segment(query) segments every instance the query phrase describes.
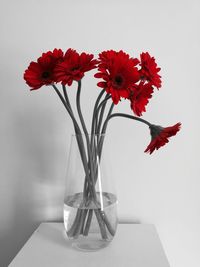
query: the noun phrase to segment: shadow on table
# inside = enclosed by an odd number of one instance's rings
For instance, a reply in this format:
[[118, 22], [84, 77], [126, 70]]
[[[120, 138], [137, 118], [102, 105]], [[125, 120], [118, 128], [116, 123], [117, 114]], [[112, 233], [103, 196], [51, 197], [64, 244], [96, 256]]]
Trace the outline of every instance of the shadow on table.
[[65, 247], [69, 249], [73, 249], [71, 242], [67, 237], [64, 228], [64, 226], [62, 226], [63, 228], [62, 232], [60, 229], [60, 224], [56, 224], [56, 223], [54, 224], [43, 224], [39, 227], [38, 232], [40, 235], [40, 237], [45, 239], [49, 241], [57, 244], [63, 247]]

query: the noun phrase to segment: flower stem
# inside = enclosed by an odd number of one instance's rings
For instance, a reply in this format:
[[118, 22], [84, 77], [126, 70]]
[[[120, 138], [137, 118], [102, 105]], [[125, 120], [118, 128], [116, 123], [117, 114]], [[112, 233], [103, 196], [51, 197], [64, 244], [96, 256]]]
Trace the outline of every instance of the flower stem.
[[90, 147], [90, 142], [88, 133], [84, 120], [81, 109], [80, 102], [81, 84], [81, 80], [78, 81], [78, 86], [76, 100], [77, 109], [78, 113], [81, 123], [85, 136], [87, 145], [88, 157], [89, 161], [88, 162], [90, 166], [90, 177], [91, 185], [90, 189], [92, 189], [93, 197], [95, 198], [96, 196], [95, 187], [93, 179], [94, 179], [94, 175], [92, 163], [92, 159]]
[[91, 210], [93, 209], [89, 210], [87, 220], [84, 231], [83, 230], [83, 235], [86, 236], [87, 236], [89, 231], [90, 225], [92, 220], [93, 210]]
[[[105, 134], [109, 120], [112, 118], [116, 117], [120, 117], [136, 120], [145, 124], [149, 126], [149, 128], [152, 124], [145, 120], [141, 118], [135, 116], [122, 113], [113, 113], [115, 114], [108, 115], [103, 125], [101, 134]], [[99, 153], [101, 156], [103, 144], [103, 135], [101, 139], [100, 138], [99, 147]]]
[[82, 137], [80, 128], [74, 116], [72, 111], [71, 111], [69, 107], [66, 103], [65, 100], [60, 92], [57, 87], [54, 84], [52, 85], [58, 95], [64, 106], [68, 112], [73, 122], [76, 134], [76, 137], [80, 153], [84, 169], [86, 174], [86, 178], [88, 179], [88, 183], [90, 183], [89, 174], [89, 172], [87, 162], [87, 158], [84, 147], [84, 143]]
[[[80, 104], [81, 83], [81, 81], [80, 80], [78, 83], [77, 97], [76, 98], [77, 109], [81, 123], [86, 139], [88, 154], [89, 161], [87, 162], [89, 163], [90, 175], [89, 177], [91, 182], [91, 186], [89, 187], [88, 188], [88, 195], [91, 194], [92, 194], [94, 203], [98, 204], [97, 201], [96, 193], [95, 188], [95, 182], [96, 178], [95, 176], [96, 174], [94, 170], [95, 170], [96, 161], [95, 160], [92, 156], [92, 150], [90, 144], [90, 142], [87, 129], [83, 118], [81, 109]], [[94, 212], [98, 221], [101, 233], [103, 239], [107, 238], [107, 236], [105, 226], [105, 222], [102, 217], [102, 215], [98, 210]], [[78, 232], [75, 234], [80, 234], [79, 230], [81, 232], [84, 225], [84, 223], [86, 216], [86, 212], [83, 212], [83, 215], [81, 212], [81, 228], [82, 229], [78, 228]], [[98, 106], [102, 106], [107, 99], [111, 97], [110, 96], [105, 99], [105, 100], [101, 102], [102, 103]], [[96, 109], [98, 110], [99, 107]], [[85, 184], [84, 187], [85, 189]]]
[[65, 100], [67, 104], [71, 111], [72, 111], [71, 105], [69, 100], [67, 92], [66, 87], [65, 85], [62, 85], [64, 97], [65, 97]]
[[81, 123], [84, 133], [87, 139], [88, 137], [88, 133], [85, 123], [82, 113], [80, 103], [81, 86], [81, 80], [78, 81], [78, 86], [76, 100], [77, 109], [78, 113]]
[[[96, 133], [99, 134], [100, 132], [102, 121], [103, 120], [104, 112], [106, 107], [107, 101], [102, 105], [102, 107], [100, 113], [99, 119], [97, 125]], [[107, 96], [108, 95], [106, 95], [105, 100]]]
[[152, 124], [147, 121], [141, 118], [135, 116], [122, 113], [115, 113], [113, 114], [108, 117], [107, 118], [104, 123], [102, 130], [102, 133], [104, 133], [107, 126], [108, 121], [112, 118], [117, 117], [122, 117], [131, 119], [139, 121], [149, 126], [152, 126], [150, 125]]
[[[111, 98], [111, 96], [107, 94], [104, 99], [98, 106], [96, 110], [95, 119], [95, 134], [99, 134], [99, 129], [101, 125], [104, 112], [106, 106], [107, 100]], [[100, 113], [100, 117], [98, 120], [99, 115], [99, 111]], [[100, 126], [99, 124], [100, 121]], [[101, 110], [101, 113], [100, 111]]]
[[100, 101], [101, 98], [105, 92], [105, 91], [106, 90], [102, 89], [98, 97], [97, 98], [97, 99], [94, 106], [93, 113], [92, 122], [91, 131], [91, 135], [94, 134], [95, 122], [96, 110]]

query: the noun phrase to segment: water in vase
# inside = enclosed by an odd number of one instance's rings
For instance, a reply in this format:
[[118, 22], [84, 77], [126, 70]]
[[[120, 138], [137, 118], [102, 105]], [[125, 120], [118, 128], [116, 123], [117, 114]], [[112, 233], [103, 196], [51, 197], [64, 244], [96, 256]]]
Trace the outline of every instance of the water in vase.
[[104, 192], [102, 193], [97, 192], [95, 201], [91, 198], [84, 201], [83, 193], [79, 193], [69, 196], [65, 199], [64, 206], [64, 224], [67, 235], [69, 239], [70, 239], [74, 246], [82, 250], [86, 250], [90, 251], [97, 250], [104, 247], [108, 245], [113, 238], [115, 234], [117, 226], [117, 197], [113, 194]]

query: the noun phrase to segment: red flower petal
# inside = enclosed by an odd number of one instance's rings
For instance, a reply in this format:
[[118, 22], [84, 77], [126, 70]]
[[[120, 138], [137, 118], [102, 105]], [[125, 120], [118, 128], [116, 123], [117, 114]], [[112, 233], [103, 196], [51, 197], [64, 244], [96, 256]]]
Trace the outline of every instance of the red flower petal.
[[161, 77], [158, 73], [160, 70], [161, 69], [157, 67], [157, 63], [155, 62], [155, 58], [150, 56], [148, 52], [144, 53], [143, 52], [140, 56], [141, 60], [141, 64], [140, 74], [142, 78], [142, 79], [152, 82], [150, 83], [158, 88], [162, 87], [161, 86]]
[[64, 61], [57, 65], [54, 71], [54, 75], [57, 82], [62, 82], [62, 84], [66, 84], [71, 85], [73, 81], [78, 81], [84, 77], [85, 72], [89, 71], [95, 68], [98, 62], [96, 59], [93, 59], [94, 56], [91, 54], [86, 54], [84, 51], [83, 53], [79, 55], [76, 51], [70, 48], [66, 52], [64, 56]]
[[178, 131], [179, 131], [181, 127], [181, 123], [180, 122], [172, 126], [164, 128], [160, 126], [155, 125], [151, 125], [150, 128], [152, 139], [150, 143], [147, 147], [144, 152], [146, 152], [152, 154], [154, 150], [157, 150], [164, 145], [169, 142], [169, 138], [176, 135]]
[[38, 58], [37, 62], [31, 62], [29, 66], [25, 71], [24, 76], [24, 78], [26, 82], [31, 88], [31, 90], [35, 90], [40, 88], [41, 86], [45, 85], [49, 85], [55, 82], [54, 73], [54, 69], [57, 63], [63, 60], [63, 53], [61, 49], [54, 49], [53, 52], [49, 51], [45, 53], [42, 54], [42, 56]]
[[102, 88], [105, 88], [106, 86], [106, 82], [98, 82], [97, 85]]
[[[140, 61], [137, 59], [130, 58], [130, 56], [121, 50], [118, 52], [111, 50], [108, 51], [104, 51], [99, 54], [99, 61], [98, 70], [99, 72], [95, 74], [95, 78], [100, 78], [106, 81], [106, 85], [104, 82], [105, 89], [108, 94], [111, 94], [113, 102], [116, 104], [120, 101], [121, 98], [128, 98], [130, 94], [130, 90], [134, 84], [138, 82], [140, 77], [138, 70], [136, 66]], [[102, 87], [102, 83], [96, 84], [100, 87]]]
[[133, 92], [130, 96], [131, 106], [131, 108], [133, 111], [137, 116], [141, 116], [143, 112], [147, 111], [146, 110], [146, 106], [149, 102], [149, 100], [152, 96], [153, 90], [153, 88], [151, 84], [145, 84], [142, 82], [137, 86], [136, 86], [134, 91]]

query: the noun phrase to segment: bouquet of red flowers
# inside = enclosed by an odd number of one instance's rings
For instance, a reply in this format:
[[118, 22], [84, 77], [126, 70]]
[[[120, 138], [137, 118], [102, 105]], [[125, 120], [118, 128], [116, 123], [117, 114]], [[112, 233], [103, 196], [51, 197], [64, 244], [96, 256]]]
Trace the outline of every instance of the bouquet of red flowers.
[[[85, 173], [85, 180], [82, 205], [90, 199], [98, 207], [98, 200], [96, 196], [95, 187], [97, 179], [97, 164], [96, 154], [100, 161], [104, 140], [104, 135], [106, 132], [109, 120], [115, 117], [121, 117], [139, 121], [149, 127], [151, 136], [151, 141], [144, 151], [151, 154], [169, 142], [169, 138], [175, 135], [180, 129], [181, 124], [177, 122], [174, 126], [164, 127], [152, 124], [140, 117], [146, 110], [147, 105], [152, 97], [155, 88], [159, 89], [161, 86], [161, 77], [159, 74], [160, 70], [154, 58], [147, 52], [141, 54], [139, 59], [130, 56], [123, 51], [113, 51], [115, 50], [104, 51], [100, 53], [98, 59], [94, 59], [93, 55], [84, 52], [80, 54], [75, 50], [69, 48], [65, 53], [60, 49], [55, 49], [42, 54], [35, 62], [31, 62], [24, 74], [24, 78], [26, 82], [31, 88], [31, 90], [36, 90], [40, 88], [44, 85], [51, 86], [59, 97], [72, 120], [73, 123], [81, 158]], [[80, 101], [82, 80], [86, 72], [94, 69], [98, 69], [94, 77], [101, 80], [97, 84], [98, 87], [102, 88], [95, 102], [93, 111], [91, 129], [87, 129], [82, 113]], [[80, 234], [87, 235], [89, 230], [91, 218], [91, 213], [87, 215], [87, 211], [83, 212], [80, 208], [77, 213], [71, 228], [68, 232], [69, 237], [78, 237]], [[107, 239], [107, 233], [114, 235], [114, 230], [110, 224], [105, 212], [98, 208], [95, 213], [97, 218], [103, 239]], [[72, 108], [67, 91], [73, 82], [77, 82], [76, 105], [80, 121], [79, 123]], [[131, 114], [113, 112], [114, 106], [118, 105], [124, 99], [130, 102]], [[106, 115], [105, 112], [106, 106], [111, 98], [112, 101]], [[94, 135], [97, 135], [97, 144], [94, 140]], [[61, 88], [58, 88], [57, 84], [61, 84]], [[86, 146], [83, 138], [85, 138]]]

